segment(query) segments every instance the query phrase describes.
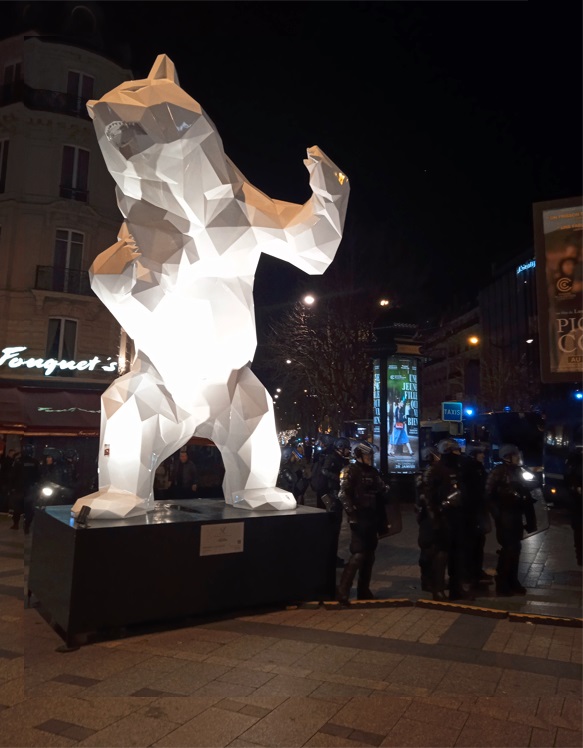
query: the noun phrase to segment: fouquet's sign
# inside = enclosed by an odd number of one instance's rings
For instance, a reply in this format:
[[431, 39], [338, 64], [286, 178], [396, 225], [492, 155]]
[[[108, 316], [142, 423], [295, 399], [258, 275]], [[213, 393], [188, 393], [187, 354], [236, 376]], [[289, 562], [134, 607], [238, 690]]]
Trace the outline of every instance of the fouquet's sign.
[[23, 367], [30, 369], [44, 369], [44, 373], [47, 377], [58, 370], [79, 371], [91, 371], [100, 370], [106, 372], [115, 372], [117, 369], [117, 361], [108, 356], [108, 361], [104, 362], [97, 356], [90, 359], [77, 361], [63, 359], [59, 360], [52, 358], [46, 359], [35, 357], [24, 357], [20, 354], [27, 350], [26, 346], [5, 347], [0, 357], [0, 366], [7, 366], [14, 369]]

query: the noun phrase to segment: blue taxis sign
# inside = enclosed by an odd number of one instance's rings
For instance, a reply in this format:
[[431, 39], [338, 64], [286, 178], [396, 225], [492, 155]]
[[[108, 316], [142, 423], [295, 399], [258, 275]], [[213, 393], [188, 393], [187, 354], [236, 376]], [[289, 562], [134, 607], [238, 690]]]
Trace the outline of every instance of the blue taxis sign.
[[461, 422], [463, 415], [463, 407], [461, 402], [442, 402], [442, 421], [452, 421]]

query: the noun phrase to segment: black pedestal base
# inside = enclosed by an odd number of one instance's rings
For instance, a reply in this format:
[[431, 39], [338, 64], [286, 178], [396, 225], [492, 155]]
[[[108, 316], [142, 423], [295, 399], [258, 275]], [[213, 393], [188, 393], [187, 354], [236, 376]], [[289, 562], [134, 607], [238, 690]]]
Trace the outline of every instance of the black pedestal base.
[[317, 509], [299, 506], [293, 511], [271, 512], [248, 511], [228, 506], [221, 500], [197, 499], [179, 502], [182, 509], [164, 503], [149, 515], [123, 520], [89, 520], [87, 527], [80, 527], [70, 518], [70, 506], [51, 507], [37, 512], [34, 519], [29, 580], [29, 596], [34, 595], [42, 611], [69, 646], [74, 646], [88, 636], [140, 624], [174, 622], [183, 618], [204, 616], [216, 613], [335, 598], [335, 551], [331, 515]]

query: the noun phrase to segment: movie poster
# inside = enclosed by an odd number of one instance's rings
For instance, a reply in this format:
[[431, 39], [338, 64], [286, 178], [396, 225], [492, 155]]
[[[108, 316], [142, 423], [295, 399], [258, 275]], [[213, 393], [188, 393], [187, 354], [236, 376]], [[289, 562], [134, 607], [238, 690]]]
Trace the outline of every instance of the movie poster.
[[413, 473], [419, 469], [419, 414], [418, 391], [418, 368], [416, 359], [404, 356], [392, 356], [387, 359], [387, 427], [388, 437], [387, 448], [389, 473]]
[[583, 206], [580, 198], [534, 204], [540, 350], [541, 354], [541, 380], [547, 383], [573, 381], [580, 381], [583, 359], [583, 291], [582, 258]]

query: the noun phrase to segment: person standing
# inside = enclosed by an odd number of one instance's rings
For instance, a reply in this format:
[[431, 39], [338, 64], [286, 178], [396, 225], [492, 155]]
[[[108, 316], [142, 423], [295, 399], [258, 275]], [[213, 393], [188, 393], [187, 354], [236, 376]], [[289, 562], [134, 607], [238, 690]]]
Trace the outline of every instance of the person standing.
[[194, 463], [189, 457], [187, 451], [184, 449], [179, 452], [179, 458], [173, 469], [172, 484], [170, 491], [171, 497], [179, 499], [189, 499], [195, 497], [198, 485], [198, 472]]
[[485, 448], [481, 445], [470, 445], [462, 462], [462, 489], [463, 493], [462, 508], [463, 533], [465, 544], [465, 563], [469, 583], [475, 588], [483, 584], [490, 584], [494, 580], [483, 570], [484, 551], [486, 536], [492, 529], [492, 525], [485, 492], [487, 473], [484, 463], [485, 457]]
[[13, 488], [13, 466], [16, 453], [14, 449], [10, 449], [6, 452], [5, 450], [0, 459], [0, 511], [7, 511], [11, 506], [11, 496]]
[[43, 495], [38, 496], [39, 502], [46, 506], [48, 504], [59, 504], [66, 503], [71, 499], [72, 493], [71, 489], [67, 486], [66, 471], [58, 452], [55, 460], [55, 453], [51, 452], [44, 453], [42, 462], [40, 466], [40, 483], [39, 488]]
[[583, 500], [582, 489], [582, 472], [583, 452], [581, 447], [575, 447], [568, 456], [565, 462], [564, 478], [566, 486], [569, 492], [570, 503], [571, 526], [573, 531], [574, 545], [577, 564], [582, 566], [582, 504]]
[[358, 572], [357, 600], [375, 599], [370, 587], [379, 533], [385, 529], [385, 521], [380, 518], [385, 512], [379, 513], [379, 504], [384, 505], [389, 499], [389, 488], [384, 482], [379, 472], [372, 464], [374, 450], [371, 444], [365, 442], [356, 446], [353, 452], [356, 461], [343, 468], [340, 475], [339, 499], [348, 519], [350, 530], [350, 558], [343, 571], [337, 590], [337, 601], [343, 605], [348, 605], [354, 578]]
[[502, 463], [493, 468], [489, 474], [486, 483], [486, 495], [495, 524], [497, 541], [500, 545], [495, 582], [497, 595], [506, 597], [526, 594], [526, 588], [518, 581], [518, 572], [524, 526], [523, 514], [532, 507], [532, 499], [522, 476], [522, 458], [519, 448], [512, 444], [501, 445], [498, 453]]
[[34, 510], [38, 492], [41, 474], [39, 461], [33, 456], [34, 450], [31, 444], [25, 444], [22, 448], [20, 455], [15, 459], [13, 469], [13, 498], [14, 502], [13, 515], [13, 523], [9, 529], [18, 530], [21, 518], [24, 514], [24, 534], [29, 533], [34, 514]]
[[[338, 497], [340, 486], [340, 474], [343, 468], [347, 465], [350, 454], [350, 443], [347, 437], [339, 437], [335, 441], [332, 449], [328, 450], [324, 457], [319, 457], [322, 462], [319, 472], [320, 487], [317, 493], [317, 504], [318, 508], [324, 508], [333, 513], [334, 537], [337, 554], [338, 543], [342, 525], [342, 505]], [[345, 563], [344, 559], [336, 555], [336, 568], [342, 568]], [[323, 496], [328, 496], [328, 505], [323, 501]]]
[[[420, 574], [421, 590], [426, 591], [432, 591], [432, 563], [434, 544], [434, 522], [429, 507], [428, 498], [424, 489], [424, 473], [420, 472], [416, 477], [416, 492], [414, 510], [418, 525], [418, 545], [420, 550], [418, 563], [420, 568]], [[428, 467], [440, 460], [436, 447], [426, 447], [421, 454]]]
[[154, 496], [155, 500], [163, 500], [167, 498], [169, 490], [172, 485], [172, 467], [171, 458], [167, 458], [156, 468], [154, 480]]
[[303, 505], [305, 492], [309, 484], [304, 472], [304, 469], [302, 464], [303, 456], [299, 450], [289, 444], [282, 447], [282, 458], [276, 486], [292, 493], [298, 504]]
[[304, 444], [304, 453], [307, 465], [310, 465], [312, 461], [313, 445], [311, 440], [309, 437], [305, 437]]
[[[473, 599], [464, 564], [464, 545], [462, 513], [461, 468], [461, 446], [452, 438], [441, 439], [437, 446], [439, 459], [427, 468], [424, 477], [423, 488], [427, 501], [428, 511], [433, 523], [433, 545], [431, 549], [431, 589], [435, 601], [463, 599]], [[449, 570], [449, 597], [445, 597], [445, 571]]]

